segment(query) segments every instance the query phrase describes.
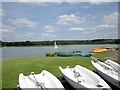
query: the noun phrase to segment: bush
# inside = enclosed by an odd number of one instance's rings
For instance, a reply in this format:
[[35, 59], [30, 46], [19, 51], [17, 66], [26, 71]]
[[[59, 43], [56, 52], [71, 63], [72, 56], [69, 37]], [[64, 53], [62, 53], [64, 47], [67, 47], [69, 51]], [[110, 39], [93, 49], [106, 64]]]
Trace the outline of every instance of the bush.
[[55, 56], [55, 53], [46, 53], [46, 56], [52, 57]]

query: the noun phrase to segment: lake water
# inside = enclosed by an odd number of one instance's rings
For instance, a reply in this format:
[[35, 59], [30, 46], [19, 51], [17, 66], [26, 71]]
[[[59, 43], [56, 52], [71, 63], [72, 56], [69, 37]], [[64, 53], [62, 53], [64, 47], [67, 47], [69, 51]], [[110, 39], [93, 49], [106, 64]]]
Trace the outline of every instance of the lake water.
[[110, 47], [116, 48], [119, 46], [114, 44], [105, 45], [105, 44], [100, 45], [96, 44], [98, 45], [64, 45], [58, 46], [57, 50], [56, 48], [55, 50], [53, 46], [43, 46], [35, 47], [37, 46], [33, 47], [8, 47], [0, 48], [1, 51], [2, 49], [2, 53], [1, 56], [2, 54], [2, 59], [0, 59], [1, 60], [7, 60], [12, 59], [25, 57], [40, 56], [45, 56], [47, 52], [48, 53], [57, 52], [66, 51], [64, 52], [71, 51], [76, 51], [78, 50], [82, 52], [82, 53], [86, 53], [90, 52], [93, 48], [103, 47], [107, 47], [105, 46]]

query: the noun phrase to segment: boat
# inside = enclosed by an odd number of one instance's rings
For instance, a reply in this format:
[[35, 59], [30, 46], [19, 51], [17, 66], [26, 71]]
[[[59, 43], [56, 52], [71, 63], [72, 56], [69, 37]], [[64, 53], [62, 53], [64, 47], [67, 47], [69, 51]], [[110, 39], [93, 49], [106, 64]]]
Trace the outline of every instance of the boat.
[[78, 56], [89, 57], [93, 55], [89, 53], [84, 54], [80, 52], [61, 52], [56, 55], [58, 56], [64, 57], [73, 56]]
[[86, 68], [79, 65], [77, 65], [73, 68], [70, 68], [68, 65], [64, 70], [60, 65], [59, 68], [60, 70], [65, 79], [69, 82], [67, 83], [70, 83], [70, 85], [77, 89], [91, 89], [96, 88], [94, 89], [98, 88], [96, 89], [100, 90], [98, 89], [102, 90], [106, 88], [106, 89], [110, 89], [111, 90], [109, 85], [99, 76], [93, 72]]
[[117, 63], [112, 60], [108, 59], [104, 62], [107, 64], [111, 66], [117, 71], [120, 73], [120, 70], [119, 72], [120, 68], [120, 64]]
[[106, 48], [95, 48], [90, 52], [94, 53], [98, 53], [108, 51], [108, 49]]
[[80, 56], [87, 57], [89, 57], [93, 55], [89, 53], [83, 54], [81, 52]]
[[110, 65], [109, 65], [104, 62], [99, 61], [101, 60], [97, 60], [97, 62], [91, 61], [91, 62], [95, 68], [97, 73], [104, 79], [113, 85], [119, 88], [120, 88], [120, 74], [115, 68]]
[[59, 47], [58, 46], [56, 43], [56, 40], [54, 43], [54, 47], [55, 49]]
[[57, 56], [65, 57], [74, 56], [80, 56], [80, 53], [61, 53], [63, 52], [59, 53], [58, 52]]
[[24, 74], [22, 73], [19, 74], [19, 87], [23, 90], [25, 89], [26, 90], [26, 88], [34, 88], [36, 90], [36, 89], [43, 90], [47, 90], [51, 88], [53, 89], [57, 88], [59, 90], [64, 90], [64, 88], [60, 81], [53, 75], [49, 72], [45, 70], [44, 70], [39, 74], [35, 74], [34, 72], [30, 72], [32, 73], [28, 76], [24, 76]]

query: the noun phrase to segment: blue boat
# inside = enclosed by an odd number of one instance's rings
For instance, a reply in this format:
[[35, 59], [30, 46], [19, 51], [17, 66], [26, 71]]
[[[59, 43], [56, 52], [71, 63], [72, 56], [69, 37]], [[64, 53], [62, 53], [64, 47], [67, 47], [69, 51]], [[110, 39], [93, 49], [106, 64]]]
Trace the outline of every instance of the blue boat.
[[89, 57], [93, 55], [89, 53], [84, 54], [80, 53], [61, 53], [63, 52], [59, 53], [58, 52], [57, 56], [65, 57], [74, 56], [80, 56]]
[[83, 54], [81, 52], [80, 56], [89, 57], [93, 55], [89, 53]]
[[64, 57], [75, 56], [80, 56], [81, 53], [60, 53], [56, 55], [59, 56]]

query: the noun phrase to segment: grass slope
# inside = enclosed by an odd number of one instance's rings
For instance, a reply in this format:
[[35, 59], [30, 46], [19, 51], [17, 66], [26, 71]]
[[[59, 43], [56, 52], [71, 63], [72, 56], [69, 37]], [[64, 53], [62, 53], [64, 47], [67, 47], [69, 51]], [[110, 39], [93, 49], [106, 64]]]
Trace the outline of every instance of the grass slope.
[[[64, 68], [67, 66], [74, 67], [75, 65], [79, 65], [84, 66], [89, 69], [92, 70], [94, 70], [94, 68], [91, 63], [90, 60], [92, 59], [89, 57], [44, 57], [40, 56], [40, 57], [23, 58], [20, 58], [12, 60], [4, 60], [2, 63], [2, 88], [16, 88], [16, 87], [18, 80], [18, 76], [21, 72], [25, 74], [25, 75], [29, 75], [30, 73], [30, 72], [34, 71], [35, 73], [39, 73], [44, 69], [48, 70], [50, 72], [57, 77], [59, 77], [60, 73], [59, 68], [58, 70], [58, 66], [62, 66]], [[108, 51], [110, 52], [106, 52], [94, 54], [92, 55], [103, 60], [107, 59], [104, 57], [110, 57], [119, 59], [118, 58], [118, 51]]]
[[86, 67], [92, 70], [94, 69], [90, 62], [90, 57], [34, 57], [30, 58], [22, 58], [13, 60], [9, 60], [3, 61], [3, 68], [2, 72], [3, 76], [2, 79], [3, 77], [2, 83], [3, 88], [15, 88], [17, 84], [18, 80], [18, 77], [19, 73], [23, 72], [25, 75], [29, 75], [30, 73], [30, 72], [34, 71], [35, 73], [39, 73], [44, 69], [48, 70], [50, 72], [56, 76], [59, 77], [60, 73], [59, 68], [58, 70], [58, 66], [62, 66], [64, 68], [67, 66], [73, 67], [78, 64], [79, 65], [85, 66]]

